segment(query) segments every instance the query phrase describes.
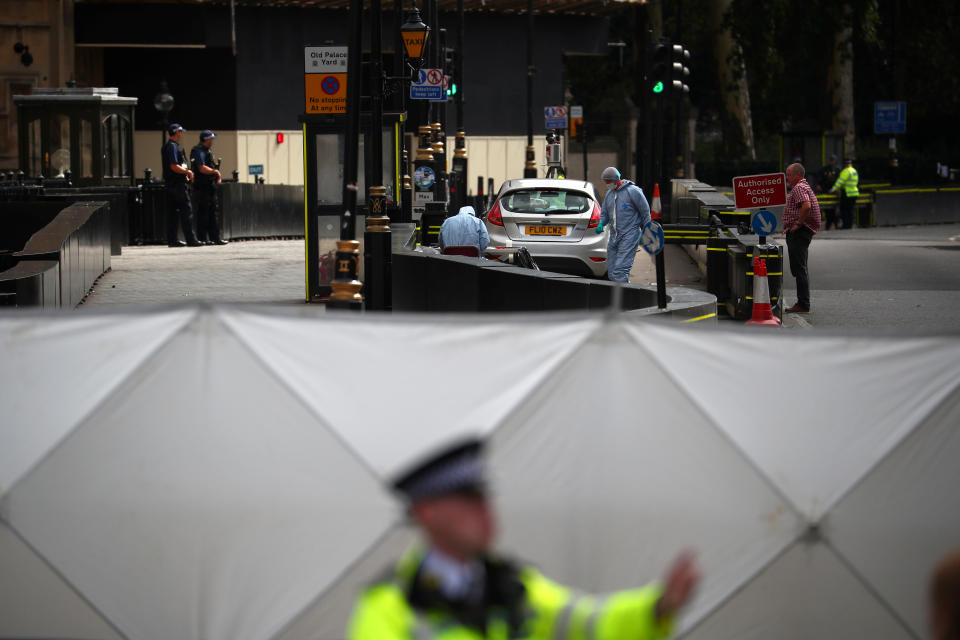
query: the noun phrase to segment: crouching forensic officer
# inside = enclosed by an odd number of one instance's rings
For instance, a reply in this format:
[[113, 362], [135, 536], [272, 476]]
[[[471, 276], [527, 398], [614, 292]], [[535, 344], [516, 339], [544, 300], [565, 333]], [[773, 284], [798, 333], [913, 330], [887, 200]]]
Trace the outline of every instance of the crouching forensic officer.
[[194, 196], [196, 204], [197, 234], [200, 241], [209, 244], [226, 245], [227, 241], [221, 238], [219, 207], [217, 192], [217, 188], [221, 183], [221, 173], [216, 167], [211, 148], [214, 140], [218, 137], [210, 130], [203, 130], [200, 135], [200, 142], [191, 149], [191, 164], [194, 174]]
[[411, 548], [381, 581], [368, 587], [360, 596], [347, 632], [349, 640], [409, 640], [427, 638], [438, 640], [506, 640], [511, 638], [580, 640], [651, 639], [668, 636], [675, 612], [687, 602], [699, 578], [691, 555], [681, 555], [668, 572], [662, 587], [653, 584], [637, 589], [616, 592], [603, 598], [576, 597], [571, 589], [551, 581], [534, 568], [489, 553], [495, 530], [495, 519], [486, 495], [481, 443], [473, 441], [452, 448], [400, 478], [394, 485], [408, 499], [410, 514], [426, 540], [423, 548]]

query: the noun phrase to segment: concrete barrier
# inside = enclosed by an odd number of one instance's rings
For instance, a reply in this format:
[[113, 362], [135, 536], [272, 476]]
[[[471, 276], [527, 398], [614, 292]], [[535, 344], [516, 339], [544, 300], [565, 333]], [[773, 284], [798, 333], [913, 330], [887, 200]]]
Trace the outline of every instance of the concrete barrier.
[[878, 226], [892, 226], [910, 224], [952, 223], [960, 222], [960, 187], [918, 188], [891, 188], [877, 189], [874, 193], [874, 223]]
[[638, 315], [656, 314], [675, 317], [682, 320], [716, 321], [717, 298], [711, 294], [681, 287], [667, 287], [668, 305], [666, 311], [656, 308], [656, 287], [633, 284], [619, 285], [613, 282], [521, 268], [497, 261], [403, 250], [392, 253], [393, 311], [425, 312], [491, 312], [585, 310], [606, 310], [614, 304], [617, 288], [621, 293], [620, 309]]
[[[21, 250], [13, 252], [9, 257], [17, 262], [12, 267], [0, 273], [0, 293], [14, 294], [12, 300], [6, 295], [4, 303], [22, 307], [31, 306], [72, 308], [79, 304], [88, 293], [95, 282], [110, 267], [111, 227], [108, 201], [74, 203], [64, 208], [28, 238]], [[51, 202], [20, 203], [41, 211], [40, 218], [48, 212]], [[21, 218], [29, 218], [25, 213]]]

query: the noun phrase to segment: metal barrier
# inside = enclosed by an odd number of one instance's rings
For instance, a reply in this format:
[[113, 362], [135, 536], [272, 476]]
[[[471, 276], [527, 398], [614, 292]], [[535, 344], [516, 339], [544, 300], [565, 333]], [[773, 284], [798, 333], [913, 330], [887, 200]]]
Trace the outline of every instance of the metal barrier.
[[782, 317], [783, 306], [780, 299], [783, 277], [783, 247], [775, 242], [760, 243], [760, 237], [750, 231], [750, 212], [736, 211], [731, 199], [713, 187], [695, 180], [673, 180], [671, 187], [671, 223], [663, 224], [665, 242], [669, 244], [692, 245], [706, 245], [707, 291], [717, 297], [718, 307], [737, 320], [751, 317], [753, 284], [753, 259], [755, 255], [766, 259], [771, 302], [775, 315]]
[[[11, 215], [0, 222], [5, 243], [16, 242], [23, 234], [19, 232], [29, 218], [38, 227], [23, 243], [22, 247], [6, 256], [8, 268], [0, 272], [0, 303], [5, 305], [73, 308], [83, 300], [97, 279], [110, 267], [111, 253], [110, 249], [111, 237], [109, 203], [104, 201], [94, 202], [77, 202], [64, 207], [52, 202], [22, 202], [6, 208]], [[50, 216], [51, 206], [57, 211]]]

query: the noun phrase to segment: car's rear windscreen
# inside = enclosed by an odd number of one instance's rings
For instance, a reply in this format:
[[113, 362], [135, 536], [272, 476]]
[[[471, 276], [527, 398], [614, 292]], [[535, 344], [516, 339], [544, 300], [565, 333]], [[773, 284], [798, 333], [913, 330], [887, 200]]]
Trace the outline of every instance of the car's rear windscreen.
[[589, 211], [593, 200], [583, 192], [553, 189], [520, 189], [505, 194], [501, 199], [501, 206], [510, 212], [521, 213], [554, 214], [559, 213], [570, 214], [585, 213]]

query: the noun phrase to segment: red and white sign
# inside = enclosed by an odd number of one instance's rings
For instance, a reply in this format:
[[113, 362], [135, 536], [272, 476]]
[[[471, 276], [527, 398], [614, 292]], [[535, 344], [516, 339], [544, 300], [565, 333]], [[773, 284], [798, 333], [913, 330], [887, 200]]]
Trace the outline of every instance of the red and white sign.
[[733, 180], [733, 185], [736, 209], [760, 208], [786, 205], [786, 182], [784, 173], [776, 173], [736, 177]]

